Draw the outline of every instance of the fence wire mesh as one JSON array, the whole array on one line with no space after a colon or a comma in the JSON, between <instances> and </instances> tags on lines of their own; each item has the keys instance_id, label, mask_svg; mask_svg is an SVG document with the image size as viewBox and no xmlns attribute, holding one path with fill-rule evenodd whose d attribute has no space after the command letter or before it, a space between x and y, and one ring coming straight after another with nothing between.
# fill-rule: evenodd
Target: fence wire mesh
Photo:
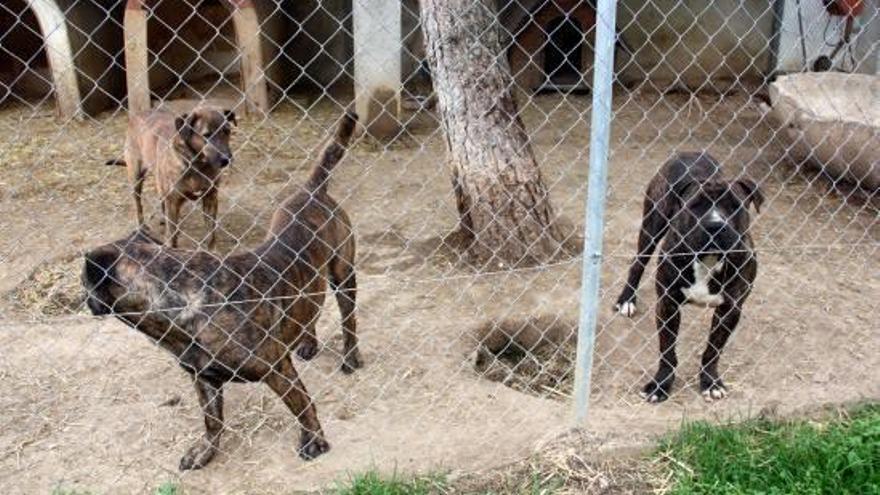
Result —
<instances>
[{"instance_id":1,"label":"fence wire mesh","mask_svg":"<svg viewBox=\"0 0 880 495\"><path fill-rule=\"evenodd\" d=\"M171 471L198 491L233 492L318 487L368 469L477 471L522 457L571 427L597 6L578 0L421 1L6 0L0 4L0 192L0 347L0 486L6 491L41 492L58 486L145 492ZM876 299L880 299L879 112L880 16L876 2L708 2L652 0L618 2L607 202L589 422L590 449L636 444L674 426L683 417L730 418L767 410L789 412L880 396Z\"/></svg>"}]
</instances>

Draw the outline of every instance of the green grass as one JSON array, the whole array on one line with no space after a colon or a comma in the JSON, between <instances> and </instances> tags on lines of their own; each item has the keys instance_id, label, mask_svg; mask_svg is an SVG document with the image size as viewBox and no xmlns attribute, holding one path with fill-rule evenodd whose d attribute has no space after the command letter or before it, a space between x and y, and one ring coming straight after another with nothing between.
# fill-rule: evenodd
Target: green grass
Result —
<instances>
[{"instance_id":1,"label":"green grass","mask_svg":"<svg viewBox=\"0 0 880 495\"><path fill-rule=\"evenodd\" d=\"M720 427L701 422L689 424L661 444L658 455L674 473L669 493L681 495L690 494L795 494L810 495L827 494L880 495L880 405L872 405L856 410L848 416L824 422L797 421L781 422L754 420L741 424Z\"/></svg>"},{"instance_id":2,"label":"green grass","mask_svg":"<svg viewBox=\"0 0 880 495\"><path fill-rule=\"evenodd\" d=\"M91 493L87 491L71 490L66 489L57 487L52 490L51 495L91 495Z\"/></svg>"},{"instance_id":3,"label":"green grass","mask_svg":"<svg viewBox=\"0 0 880 495\"><path fill-rule=\"evenodd\" d=\"M426 495L441 492L445 482L442 476L427 477L408 479L403 479L393 476L389 478L383 477L374 470L354 477L344 486L338 487L333 493L337 495Z\"/></svg>"},{"instance_id":4,"label":"green grass","mask_svg":"<svg viewBox=\"0 0 880 495\"><path fill-rule=\"evenodd\" d=\"M171 482L165 482L158 486L153 495L183 495L183 493L177 485ZM53 495L92 495L92 493L88 491L73 490L57 487L50 493Z\"/></svg>"},{"instance_id":5,"label":"green grass","mask_svg":"<svg viewBox=\"0 0 880 495\"><path fill-rule=\"evenodd\" d=\"M174 483L170 482L166 482L159 485L155 492L155 495L183 495L183 493L180 489L179 486Z\"/></svg>"}]
</instances>

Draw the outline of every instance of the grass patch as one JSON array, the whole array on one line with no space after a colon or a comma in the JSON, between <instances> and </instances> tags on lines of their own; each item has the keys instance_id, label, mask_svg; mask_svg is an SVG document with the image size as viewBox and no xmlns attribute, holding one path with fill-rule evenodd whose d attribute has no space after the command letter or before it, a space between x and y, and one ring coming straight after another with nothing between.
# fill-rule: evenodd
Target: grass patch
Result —
<instances>
[{"instance_id":1,"label":"grass patch","mask_svg":"<svg viewBox=\"0 0 880 495\"><path fill-rule=\"evenodd\" d=\"M86 491L72 490L57 487L50 491L51 495L92 495L91 492Z\"/></svg>"},{"instance_id":2,"label":"grass patch","mask_svg":"<svg viewBox=\"0 0 880 495\"><path fill-rule=\"evenodd\" d=\"M183 495L183 493L179 486L174 483L170 482L165 482L157 487L154 495Z\"/></svg>"},{"instance_id":3,"label":"grass patch","mask_svg":"<svg viewBox=\"0 0 880 495\"><path fill-rule=\"evenodd\" d=\"M395 475L390 478L384 477L374 471L354 476L347 485L338 487L333 494L338 495L426 495L444 492L445 482L442 476L426 477L407 479L399 478Z\"/></svg>"},{"instance_id":4,"label":"grass patch","mask_svg":"<svg viewBox=\"0 0 880 495\"><path fill-rule=\"evenodd\" d=\"M171 482L165 482L157 487L153 495L183 495L183 493L179 486ZM61 488L62 487L56 487L51 493L51 495L92 495L92 492Z\"/></svg>"},{"instance_id":5,"label":"grass patch","mask_svg":"<svg viewBox=\"0 0 880 495\"><path fill-rule=\"evenodd\" d=\"M673 473L669 494L744 494L749 493L774 494L880 494L880 405L870 405L825 422L804 421L775 422L767 420L752 420L739 425L716 426L703 422L688 424L661 444L658 455Z\"/></svg>"}]
</instances>

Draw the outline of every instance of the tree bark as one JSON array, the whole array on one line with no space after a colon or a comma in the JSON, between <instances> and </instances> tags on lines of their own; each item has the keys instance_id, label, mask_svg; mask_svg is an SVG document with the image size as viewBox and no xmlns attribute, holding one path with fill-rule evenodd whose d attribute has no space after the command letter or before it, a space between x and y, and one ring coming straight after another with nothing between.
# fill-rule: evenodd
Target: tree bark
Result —
<instances>
[{"instance_id":1,"label":"tree bark","mask_svg":"<svg viewBox=\"0 0 880 495\"><path fill-rule=\"evenodd\" d=\"M557 225L557 219L512 93L513 83L494 9L488 4L492 0L421 0L420 7L426 46L440 118L446 134L448 157L453 177L453 188L460 217L460 234L468 254L483 267L512 267L546 262L563 253L565 240Z\"/></svg>"}]
</instances>

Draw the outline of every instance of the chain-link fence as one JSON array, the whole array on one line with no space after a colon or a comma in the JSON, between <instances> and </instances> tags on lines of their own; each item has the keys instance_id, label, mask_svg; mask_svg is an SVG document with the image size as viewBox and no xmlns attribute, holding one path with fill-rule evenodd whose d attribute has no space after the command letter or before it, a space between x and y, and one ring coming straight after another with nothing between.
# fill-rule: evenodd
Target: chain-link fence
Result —
<instances>
[{"instance_id":1,"label":"chain-link fence","mask_svg":"<svg viewBox=\"0 0 880 495\"><path fill-rule=\"evenodd\" d=\"M44 492L60 486L102 491L145 491L172 475L194 492L263 492L320 487L364 470L473 472L521 458L572 428L576 385L589 387L588 450L640 445L686 418L731 418L769 410L794 413L827 404L877 398L880 346L874 302L880 298L878 245L880 16L876 2L803 0L766 2L619 1L613 31L613 95L593 91L597 25L604 21L596 3L572 0L468 1L4 0L0 6L0 217L0 289L4 293L0 329L0 484L6 492ZM596 299L581 285L587 182L590 155L598 165L607 155L607 187L598 189L586 212L604 201L604 241L586 256L601 276ZM609 149L590 149L593 104L611 106ZM591 338L591 381L576 372L578 334Z\"/></svg>"}]
</instances>

